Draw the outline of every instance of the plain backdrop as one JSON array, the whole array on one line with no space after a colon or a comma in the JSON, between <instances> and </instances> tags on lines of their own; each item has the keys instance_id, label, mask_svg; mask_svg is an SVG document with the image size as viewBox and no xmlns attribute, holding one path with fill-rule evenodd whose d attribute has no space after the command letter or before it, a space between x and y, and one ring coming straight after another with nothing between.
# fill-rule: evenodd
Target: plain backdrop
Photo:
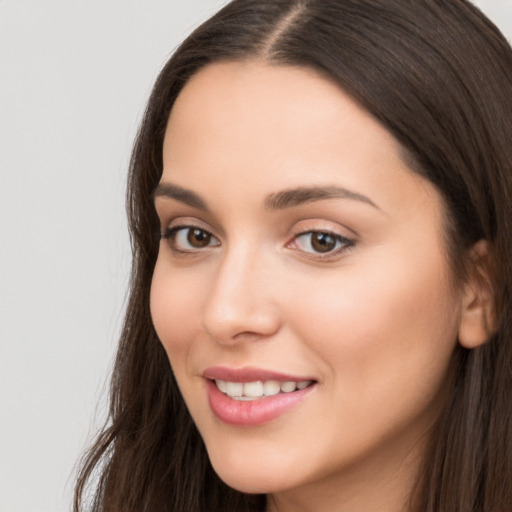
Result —
<instances>
[{"instance_id":1,"label":"plain backdrop","mask_svg":"<svg viewBox=\"0 0 512 512\"><path fill-rule=\"evenodd\" d=\"M130 258L124 213L125 176L132 141L154 78L173 49L190 31L226 1L219 0L0 0L0 512L63 512L70 509L75 463L104 417L106 383L121 322ZM512 40L512 0L479 0L478 4Z\"/></svg>"}]
</instances>

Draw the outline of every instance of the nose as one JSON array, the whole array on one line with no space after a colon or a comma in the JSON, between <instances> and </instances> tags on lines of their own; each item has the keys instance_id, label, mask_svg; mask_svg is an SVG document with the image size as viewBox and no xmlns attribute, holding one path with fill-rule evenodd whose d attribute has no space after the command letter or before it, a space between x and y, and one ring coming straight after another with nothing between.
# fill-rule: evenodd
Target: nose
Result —
<instances>
[{"instance_id":1,"label":"nose","mask_svg":"<svg viewBox=\"0 0 512 512\"><path fill-rule=\"evenodd\" d=\"M223 258L216 269L211 291L204 309L202 325L206 333L218 343L226 345L238 344L245 341L253 341L265 339L275 334L280 329L280 319L279 310L274 293L276 282L272 273L272 264L264 260L248 248L233 250Z\"/></svg>"}]
</instances>

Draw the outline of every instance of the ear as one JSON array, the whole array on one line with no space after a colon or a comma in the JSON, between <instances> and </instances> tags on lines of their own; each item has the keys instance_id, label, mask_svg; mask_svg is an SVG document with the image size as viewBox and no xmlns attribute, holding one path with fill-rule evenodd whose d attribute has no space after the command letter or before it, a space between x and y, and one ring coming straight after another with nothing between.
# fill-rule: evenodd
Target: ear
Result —
<instances>
[{"instance_id":1,"label":"ear","mask_svg":"<svg viewBox=\"0 0 512 512\"><path fill-rule=\"evenodd\" d=\"M496 329L495 300L492 285L491 273L492 266L490 244L485 240L480 240L469 249L468 260L468 273L466 282L463 287L461 316L459 328L459 342L464 348L473 349L479 347L488 341Z\"/></svg>"}]
</instances>

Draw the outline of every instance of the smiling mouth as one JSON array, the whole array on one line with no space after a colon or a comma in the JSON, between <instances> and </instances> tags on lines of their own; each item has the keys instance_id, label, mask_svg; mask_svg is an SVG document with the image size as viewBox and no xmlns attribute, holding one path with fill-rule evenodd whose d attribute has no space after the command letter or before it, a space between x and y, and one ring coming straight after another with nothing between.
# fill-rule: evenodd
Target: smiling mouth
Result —
<instances>
[{"instance_id":1,"label":"smiling mouth","mask_svg":"<svg viewBox=\"0 0 512 512\"><path fill-rule=\"evenodd\" d=\"M232 382L219 379L214 379L213 381L221 392L234 400L243 401L251 401L260 399L266 397L281 394L286 394L305 389L315 383L311 380L299 381L288 381L282 382L275 380L247 382Z\"/></svg>"}]
</instances>

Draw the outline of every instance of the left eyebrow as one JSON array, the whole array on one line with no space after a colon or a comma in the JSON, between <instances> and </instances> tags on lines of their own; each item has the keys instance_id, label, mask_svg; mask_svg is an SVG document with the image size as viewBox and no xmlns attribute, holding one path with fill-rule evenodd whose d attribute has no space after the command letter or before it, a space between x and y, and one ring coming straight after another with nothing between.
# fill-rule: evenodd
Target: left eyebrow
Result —
<instances>
[{"instance_id":1,"label":"left eyebrow","mask_svg":"<svg viewBox=\"0 0 512 512\"><path fill-rule=\"evenodd\" d=\"M171 183L159 183L157 186L152 195L154 200L159 197L164 197L176 200L197 209L205 211L209 211L207 204L198 194L190 190Z\"/></svg>"},{"instance_id":2,"label":"left eyebrow","mask_svg":"<svg viewBox=\"0 0 512 512\"><path fill-rule=\"evenodd\" d=\"M359 193L342 187L332 186L315 186L311 187L301 187L282 191L271 194L267 197L264 206L266 210L280 210L297 206L306 203L328 199L346 199L358 201L369 205L379 210L381 209L368 197Z\"/></svg>"}]
</instances>

